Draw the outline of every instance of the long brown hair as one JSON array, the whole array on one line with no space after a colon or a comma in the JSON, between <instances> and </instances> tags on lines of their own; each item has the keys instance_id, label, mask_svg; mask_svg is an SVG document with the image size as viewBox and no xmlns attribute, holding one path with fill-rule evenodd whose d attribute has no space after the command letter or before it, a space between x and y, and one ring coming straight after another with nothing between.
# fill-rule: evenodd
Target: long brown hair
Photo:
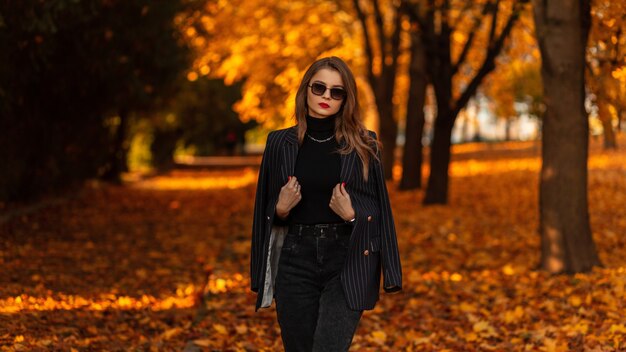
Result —
<instances>
[{"instance_id":1,"label":"long brown hair","mask_svg":"<svg viewBox=\"0 0 626 352\"><path fill-rule=\"evenodd\" d=\"M296 95L295 114L298 129L297 133L299 145L302 145L307 127L306 116L308 112L307 97L307 89L311 79L318 71L325 68L337 71L341 77L347 94L338 112L335 121L335 138L340 144L345 143L337 152L341 154L349 154L355 149L363 165L363 178L367 182L370 158L380 161L376 154L377 149L382 149L382 144L370 136L361 119L361 114L357 96L356 82L353 74L346 63L338 57L332 56L319 59L308 68L303 77Z\"/></svg>"}]
</instances>

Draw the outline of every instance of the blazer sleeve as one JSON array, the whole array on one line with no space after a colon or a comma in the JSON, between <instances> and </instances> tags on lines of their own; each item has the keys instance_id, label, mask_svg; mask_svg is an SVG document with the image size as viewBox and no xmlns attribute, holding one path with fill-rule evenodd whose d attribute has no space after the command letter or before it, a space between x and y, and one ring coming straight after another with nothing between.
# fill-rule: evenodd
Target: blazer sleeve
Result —
<instances>
[{"instance_id":1,"label":"blazer sleeve","mask_svg":"<svg viewBox=\"0 0 626 352\"><path fill-rule=\"evenodd\" d=\"M263 153L257 184L254 207L251 242L250 279L251 291L258 292L260 286L259 279L260 268L263 266L263 244L265 235L266 221L264 213L268 202L269 182L268 174L270 163L270 157L269 152L273 139L273 130L267 137L266 146Z\"/></svg>"},{"instance_id":2,"label":"blazer sleeve","mask_svg":"<svg viewBox=\"0 0 626 352\"><path fill-rule=\"evenodd\" d=\"M381 214L379 224L379 232L381 235L381 244L382 266L384 281L383 289L389 293L402 290L402 273L394 221L385 180L380 149L377 149L376 153L381 162L374 160L374 177ZM376 132L371 132L373 138L377 139Z\"/></svg>"}]
</instances>

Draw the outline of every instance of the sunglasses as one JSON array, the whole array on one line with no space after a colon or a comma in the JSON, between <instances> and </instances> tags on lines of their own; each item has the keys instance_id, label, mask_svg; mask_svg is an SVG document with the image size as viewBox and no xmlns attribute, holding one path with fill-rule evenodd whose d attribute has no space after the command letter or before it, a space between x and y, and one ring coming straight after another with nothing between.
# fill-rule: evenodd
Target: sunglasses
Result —
<instances>
[{"instance_id":1,"label":"sunglasses","mask_svg":"<svg viewBox=\"0 0 626 352\"><path fill-rule=\"evenodd\" d=\"M316 82L308 86L311 88L311 92L315 95L320 96L324 95L327 89L330 89L330 95L332 99L337 100L343 100L346 96L347 94L345 90L341 88L336 87L332 88L327 88L324 84Z\"/></svg>"}]
</instances>

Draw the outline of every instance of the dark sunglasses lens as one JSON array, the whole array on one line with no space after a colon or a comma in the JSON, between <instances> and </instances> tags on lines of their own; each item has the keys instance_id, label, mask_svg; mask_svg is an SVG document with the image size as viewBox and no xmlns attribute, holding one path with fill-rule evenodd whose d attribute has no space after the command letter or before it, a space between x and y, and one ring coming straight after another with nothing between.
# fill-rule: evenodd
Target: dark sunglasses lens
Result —
<instances>
[{"instance_id":1,"label":"dark sunglasses lens","mask_svg":"<svg viewBox=\"0 0 626 352\"><path fill-rule=\"evenodd\" d=\"M312 93L319 96L323 95L326 90L326 86L322 85L324 84L316 83L314 83L311 85Z\"/></svg>"},{"instance_id":2,"label":"dark sunglasses lens","mask_svg":"<svg viewBox=\"0 0 626 352\"><path fill-rule=\"evenodd\" d=\"M341 100L345 98L346 97L346 93L344 89L340 88L331 88L330 91L331 98L337 100ZM312 93L319 96L322 96L325 92L327 88L326 86L320 83L312 83L311 86Z\"/></svg>"},{"instance_id":3,"label":"dark sunglasses lens","mask_svg":"<svg viewBox=\"0 0 626 352\"><path fill-rule=\"evenodd\" d=\"M345 90L344 90L340 88L332 88L331 91L331 98L335 99L336 100L340 100L344 99L346 95Z\"/></svg>"}]
</instances>

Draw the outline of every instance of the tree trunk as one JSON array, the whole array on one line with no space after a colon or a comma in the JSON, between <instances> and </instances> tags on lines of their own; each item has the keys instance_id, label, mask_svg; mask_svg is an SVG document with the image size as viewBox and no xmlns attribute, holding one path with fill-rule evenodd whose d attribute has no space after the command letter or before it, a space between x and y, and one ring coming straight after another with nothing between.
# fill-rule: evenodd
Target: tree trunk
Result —
<instances>
[{"instance_id":1,"label":"tree trunk","mask_svg":"<svg viewBox=\"0 0 626 352\"><path fill-rule=\"evenodd\" d=\"M128 146L126 142L126 139L128 127L128 110L122 107L119 111L120 122L116 131L113 143L113 149L110 155L106 171L102 174L101 178L109 182L120 184L121 182L121 173L128 170L127 162Z\"/></svg>"},{"instance_id":2,"label":"tree trunk","mask_svg":"<svg viewBox=\"0 0 626 352\"><path fill-rule=\"evenodd\" d=\"M399 187L401 189L410 189L421 188L423 153L422 137L425 123L424 109L427 84L426 59L421 38L417 33L412 33L411 42L411 61L409 71L410 78L409 95L407 105L407 110L405 134L405 143L403 153L403 172Z\"/></svg>"},{"instance_id":3,"label":"tree trunk","mask_svg":"<svg viewBox=\"0 0 626 352\"><path fill-rule=\"evenodd\" d=\"M451 59L450 29L446 28L443 35L430 50L438 53L431 59L430 55L427 59L433 65L429 65L429 77L432 83L435 94L437 107L437 114L433 126L434 131L433 138L430 148L430 171L426 193L423 201L423 205L434 204L447 204L450 154L451 140L454 123L460 109L455 111L451 108L455 102L452 97L452 81L454 68ZM425 42L433 39L424 37ZM466 106L466 100L462 105Z\"/></svg>"},{"instance_id":4,"label":"tree trunk","mask_svg":"<svg viewBox=\"0 0 626 352\"><path fill-rule=\"evenodd\" d=\"M178 141L182 135L182 129L178 128L171 130L163 130L156 128L154 131L154 137L150 146L150 150L152 155L152 166L159 172L165 172L171 169L175 166L174 153Z\"/></svg>"},{"instance_id":5,"label":"tree trunk","mask_svg":"<svg viewBox=\"0 0 626 352\"><path fill-rule=\"evenodd\" d=\"M393 117L393 97L397 68L397 62L400 52L401 16L397 7L393 4L393 24L391 36L387 36L383 18L383 13L377 0L370 2L373 12L375 33L378 41L373 41L370 35L367 17L360 4L359 0L353 0L353 5L363 31L367 68L368 81L374 93L380 124L379 138L383 144L382 159L385 179L391 179L393 175L392 171L394 163L397 133L398 129L397 124ZM379 68L375 68L375 47L377 50L381 64Z\"/></svg>"},{"instance_id":6,"label":"tree trunk","mask_svg":"<svg viewBox=\"0 0 626 352\"><path fill-rule=\"evenodd\" d=\"M471 139L468 137L469 125L469 115L467 111L467 109L465 109L463 113L460 116L461 125L460 130L461 137L460 139L462 143L466 143Z\"/></svg>"},{"instance_id":7,"label":"tree trunk","mask_svg":"<svg viewBox=\"0 0 626 352\"><path fill-rule=\"evenodd\" d=\"M451 153L451 137L454 124L454 117L450 111L446 111L446 107L439 106L434 128L434 134L430 149L430 173L426 193L422 204L447 204L449 175L448 176Z\"/></svg>"},{"instance_id":8,"label":"tree trunk","mask_svg":"<svg viewBox=\"0 0 626 352\"><path fill-rule=\"evenodd\" d=\"M510 141L511 139L511 135L512 121L513 117L509 117L505 119L505 135L504 140L506 141Z\"/></svg>"},{"instance_id":9,"label":"tree trunk","mask_svg":"<svg viewBox=\"0 0 626 352\"><path fill-rule=\"evenodd\" d=\"M598 116L602 124L603 130L604 143L603 145L605 150L617 149L617 145L616 136L613 129L611 112L610 112L608 104L604 98L604 97L600 95L597 100L598 112Z\"/></svg>"},{"instance_id":10,"label":"tree trunk","mask_svg":"<svg viewBox=\"0 0 626 352\"><path fill-rule=\"evenodd\" d=\"M552 273L571 273L587 271L600 263L591 234L588 209L587 182L587 166L589 135L588 119L584 106L584 74L585 52L590 22L590 1L544 0L533 0L536 31L542 59L542 74L546 107L542 132L542 165L540 179L540 203L541 267Z\"/></svg>"},{"instance_id":11,"label":"tree trunk","mask_svg":"<svg viewBox=\"0 0 626 352\"><path fill-rule=\"evenodd\" d=\"M381 99L377 99L377 108L379 115L379 138L383 144L382 157L385 179L392 179L392 170L395 158L395 154L394 153L396 145L396 140L398 128L393 117L393 107L391 99Z\"/></svg>"},{"instance_id":12,"label":"tree trunk","mask_svg":"<svg viewBox=\"0 0 626 352\"><path fill-rule=\"evenodd\" d=\"M475 116L473 120L474 128L474 135L472 138L472 142L480 142L482 141L481 130L480 122L478 113L477 113L473 116Z\"/></svg>"},{"instance_id":13,"label":"tree trunk","mask_svg":"<svg viewBox=\"0 0 626 352\"><path fill-rule=\"evenodd\" d=\"M499 33L497 34L500 5L499 1L483 3L481 12L473 18L473 26L459 55L453 63L451 52L451 44L455 26L449 22L452 9L449 0L437 5L435 1L429 1L427 5L422 2L401 2L401 6L412 22L419 26L425 48L425 53L428 63L428 75L434 89L437 101L437 115L434 127L434 137L431 145L430 172L427 190L423 204L447 204L448 174L452 129L457 116L477 90L487 74L494 70L496 58L502 50L505 41L518 19L526 1L520 0L513 3L513 10L506 19ZM457 98L453 100L452 81L464 66L474 42L475 34L479 32L484 20L490 17L488 41L484 60Z\"/></svg>"}]
</instances>

